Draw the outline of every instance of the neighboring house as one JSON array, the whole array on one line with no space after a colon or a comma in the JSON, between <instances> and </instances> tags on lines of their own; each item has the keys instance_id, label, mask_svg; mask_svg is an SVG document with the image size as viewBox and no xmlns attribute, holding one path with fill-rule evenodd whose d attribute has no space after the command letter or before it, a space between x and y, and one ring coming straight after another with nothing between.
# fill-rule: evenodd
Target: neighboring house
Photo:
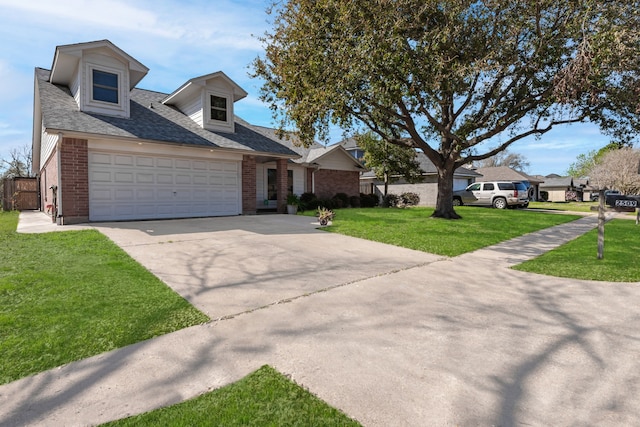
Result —
<instances>
[{"instance_id":1,"label":"neighboring house","mask_svg":"<svg viewBox=\"0 0 640 427\"><path fill-rule=\"evenodd\" d=\"M341 146L351 155L359 161L363 163L364 155L364 150L358 146L356 140L353 138L349 138L342 141L337 144Z\"/></svg>"},{"instance_id":2,"label":"neighboring house","mask_svg":"<svg viewBox=\"0 0 640 427\"><path fill-rule=\"evenodd\" d=\"M477 179L477 181L485 182L492 181L517 181L525 183L529 189L529 196L530 200L540 200L540 184L546 180L533 176L527 175L526 173L520 172L506 166L499 166L497 167L488 167L475 169L476 172L482 175L482 178Z\"/></svg>"},{"instance_id":3,"label":"neighboring house","mask_svg":"<svg viewBox=\"0 0 640 427\"><path fill-rule=\"evenodd\" d=\"M544 191L548 193L547 201L554 202L577 201L583 201L584 197L583 193L588 184L588 181L575 179L569 176L561 177L547 178L544 183L540 183L540 191Z\"/></svg>"},{"instance_id":4,"label":"neighboring house","mask_svg":"<svg viewBox=\"0 0 640 427\"><path fill-rule=\"evenodd\" d=\"M107 40L57 46L51 70L36 68L35 77L33 151L33 168L40 180L41 206L55 205L58 224L68 224L82 222L255 214L259 209L272 208L284 213L288 192L301 193L321 188L323 193L342 192L357 194L359 170L363 167L342 149L321 153L317 146L305 151L275 137L273 130L253 126L235 116L234 104L248 94L221 71L191 79L170 94L135 88L149 69Z\"/></svg>"},{"instance_id":5,"label":"neighboring house","mask_svg":"<svg viewBox=\"0 0 640 427\"><path fill-rule=\"evenodd\" d=\"M424 153L418 151L417 156L422 172L423 181L415 184L411 184L401 179L389 182L388 192L397 195L407 192L412 192L419 195L421 206L436 206L438 188L437 181L437 169ZM360 177L361 187L361 192L366 193L375 193L382 196L384 190L384 182L377 179L372 171L362 172ZM454 173L454 191L466 188L470 184L482 176L478 173L465 167L459 167Z\"/></svg>"}]
</instances>

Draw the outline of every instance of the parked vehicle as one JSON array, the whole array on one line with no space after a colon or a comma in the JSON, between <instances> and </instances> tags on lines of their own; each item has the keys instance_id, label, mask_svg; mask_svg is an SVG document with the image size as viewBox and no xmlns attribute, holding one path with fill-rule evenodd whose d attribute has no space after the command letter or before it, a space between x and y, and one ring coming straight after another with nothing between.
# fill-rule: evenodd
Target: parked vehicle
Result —
<instances>
[{"instance_id":1,"label":"parked vehicle","mask_svg":"<svg viewBox=\"0 0 640 427\"><path fill-rule=\"evenodd\" d=\"M621 193L617 190L607 190L604 192L605 196L605 202L607 198L607 197L613 195L618 195ZM591 201L598 201L599 199L599 193L597 192L593 192L591 195Z\"/></svg>"},{"instance_id":2,"label":"parked vehicle","mask_svg":"<svg viewBox=\"0 0 640 427\"><path fill-rule=\"evenodd\" d=\"M453 192L453 203L455 206L468 205L492 206L498 209L504 209L508 207L519 207L524 208L528 206L529 201L527 188L523 182L501 181L496 181L492 182L480 182L469 185L465 190L461 190Z\"/></svg>"}]
</instances>

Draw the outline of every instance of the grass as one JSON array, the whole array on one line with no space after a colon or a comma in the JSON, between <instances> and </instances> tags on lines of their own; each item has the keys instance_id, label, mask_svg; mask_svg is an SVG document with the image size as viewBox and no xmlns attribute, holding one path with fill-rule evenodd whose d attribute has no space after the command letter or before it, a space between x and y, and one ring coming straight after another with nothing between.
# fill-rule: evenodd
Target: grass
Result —
<instances>
[{"instance_id":1,"label":"grass","mask_svg":"<svg viewBox=\"0 0 640 427\"><path fill-rule=\"evenodd\" d=\"M600 260L597 259L597 228L560 247L531 260L514 267L517 270L554 276L590 280L596 280L622 282L640 282L640 264L637 259L640 252L640 226L635 225L635 221L618 219L608 222L605 226L604 258Z\"/></svg>"},{"instance_id":2,"label":"grass","mask_svg":"<svg viewBox=\"0 0 640 427\"><path fill-rule=\"evenodd\" d=\"M429 218L434 209L419 207L406 209L360 208L338 210L332 225L325 229L329 231L351 236L446 256L455 256L488 246L531 232L574 220L580 217L573 215L557 215L521 210L504 210L462 206L455 209L464 218L460 220ZM307 211L304 215L314 215L314 211Z\"/></svg>"},{"instance_id":3,"label":"grass","mask_svg":"<svg viewBox=\"0 0 640 427\"><path fill-rule=\"evenodd\" d=\"M246 426L357 426L361 425L330 406L268 366L264 366L238 382L205 394L194 399L147 413L105 424L110 427L143 426Z\"/></svg>"},{"instance_id":4,"label":"grass","mask_svg":"<svg viewBox=\"0 0 640 427\"><path fill-rule=\"evenodd\" d=\"M193 325L205 322L209 319L140 265L102 234L94 230L72 231L41 234L19 234L15 232L18 219L18 212L0 212L0 241L4 242L0 260L0 358L2 365L0 384L94 355Z\"/></svg>"},{"instance_id":5,"label":"grass","mask_svg":"<svg viewBox=\"0 0 640 427\"><path fill-rule=\"evenodd\" d=\"M556 210L560 211L583 212L593 212L591 207L597 207L599 203L597 202L533 202L533 201L529 203L529 209L535 209Z\"/></svg>"}]
</instances>

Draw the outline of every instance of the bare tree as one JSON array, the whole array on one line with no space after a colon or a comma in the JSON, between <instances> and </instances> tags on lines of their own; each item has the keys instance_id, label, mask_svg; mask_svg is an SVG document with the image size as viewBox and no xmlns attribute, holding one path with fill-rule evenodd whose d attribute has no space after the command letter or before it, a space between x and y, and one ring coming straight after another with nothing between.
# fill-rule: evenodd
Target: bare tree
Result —
<instances>
[{"instance_id":1,"label":"bare tree","mask_svg":"<svg viewBox=\"0 0 640 427\"><path fill-rule=\"evenodd\" d=\"M491 157L478 161L478 168L505 166L524 173L530 165L525 156L518 153L513 153L506 150Z\"/></svg>"},{"instance_id":2,"label":"bare tree","mask_svg":"<svg viewBox=\"0 0 640 427\"><path fill-rule=\"evenodd\" d=\"M640 176L639 172L640 158L640 150L629 148L624 148L607 152L602 158L600 162L594 165L589 174L591 185L599 189L603 189L607 188L619 190L623 194L636 194L640 193Z\"/></svg>"},{"instance_id":3,"label":"bare tree","mask_svg":"<svg viewBox=\"0 0 640 427\"><path fill-rule=\"evenodd\" d=\"M32 151L30 146L25 145L20 148L14 148L10 150L8 158L0 159L0 178L26 177L30 177L33 175L31 170L32 164Z\"/></svg>"}]
</instances>

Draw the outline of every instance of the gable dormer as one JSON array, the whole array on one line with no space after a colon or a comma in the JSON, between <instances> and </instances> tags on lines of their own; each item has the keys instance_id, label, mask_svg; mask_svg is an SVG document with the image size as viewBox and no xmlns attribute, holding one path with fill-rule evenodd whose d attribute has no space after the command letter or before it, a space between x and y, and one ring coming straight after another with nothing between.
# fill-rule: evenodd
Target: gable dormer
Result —
<instances>
[{"instance_id":1,"label":"gable dormer","mask_svg":"<svg viewBox=\"0 0 640 427\"><path fill-rule=\"evenodd\" d=\"M81 111L128 118L130 114L130 92L148 72L148 68L107 40L59 46L56 49L50 77L50 83L68 86Z\"/></svg>"},{"instance_id":2,"label":"gable dormer","mask_svg":"<svg viewBox=\"0 0 640 427\"><path fill-rule=\"evenodd\" d=\"M203 128L212 131L217 131L231 133L235 133L234 116L234 103L248 95L245 91L221 71L192 79L187 82L167 97L162 103L174 106Z\"/></svg>"}]
</instances>

